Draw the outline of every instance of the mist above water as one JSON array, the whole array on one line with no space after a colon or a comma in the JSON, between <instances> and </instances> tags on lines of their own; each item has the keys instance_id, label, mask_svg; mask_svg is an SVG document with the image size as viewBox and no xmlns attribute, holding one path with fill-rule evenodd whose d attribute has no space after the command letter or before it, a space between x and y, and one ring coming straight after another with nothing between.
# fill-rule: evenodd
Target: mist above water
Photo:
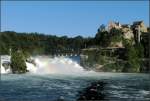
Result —
<instances>
[{"instance_id":1,"label":"mist above water","mask_svg":"<svg viewBox=\"0 0 150 101\"><path fill-rule=\"evenodd\" d=\"M58 57L52 57L54 58L47 56L35 56L37 57L33 57L34 63L32 63L26 62L27 70L28 70L30 74L66 74L79 75L83 74L82 75L91 73L93 71L89 71L83 70L85 69L81 66L80 65L79 59L76 57L70 57L72 58L66 57L62 57L64 56ZM11 69L10 65L8 68L3 67L1 63L1 68L0 70L2 74L6 74L11 73ZM11 62L10 60L7 62Z\"/></svg>"},{"instance_id":2,"label":"mist above water","mask_svg":"<svg viewBox=\"0 0 150 101\"><path fill-rule=\"evenodd\" d=\"M34 58L35 62L36 65L34 65L30 63L26 63L27 65L27 71L28 69L30 73L43 74L78 74L86 72L83 68L84 67L80 66L78 62L66 57L56 57L52 58L44 56L39 56Z\"/></svg>"}]
</instances>

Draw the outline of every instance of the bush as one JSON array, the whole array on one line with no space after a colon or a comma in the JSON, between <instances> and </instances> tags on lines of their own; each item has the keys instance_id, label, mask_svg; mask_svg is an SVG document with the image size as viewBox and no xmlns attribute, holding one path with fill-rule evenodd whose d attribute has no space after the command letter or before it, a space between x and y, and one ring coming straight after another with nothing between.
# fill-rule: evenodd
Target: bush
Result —
<instances>
[{"instance_id":1,"label":"bush","mask_svg":"<svg viewBox=\"0 0 150 101\"><path fill-rule=\"evenodd\" d=\"M98 32L95 37L96 45L99 45L103 47L107 47L110 43L110 36L108 32L106 31L102 32Z\"/></svg>"},{"instance_id":2,"label":"bush","mask_svg":"<svg viewBox=\"0 0 150 101\"><path fill-rule=\"evenodd\" d=\"M135 47L131 46L128 46L127 49L127 58L128 64L127 62L127 67L129 67L131 73L132 72L139 72L140 68L140 63L138 55L138 51Z\"/></svg>"},{"instance_id":3,"label":"bush","mask_svg":"<svg viewBox=\"0 0 150 101\"><path fill-rule=\"evenodd\" d=\"M122 30L113 28L110 30L111 40L113 42L119 42L123 40L123 36L122 32L123 34Z\"/></svg>"},{"instance_id":4,"label":"bush","mask_svg":"<svg viewBox=\"0 0 150 101\"><path fill-rule=\"evenodd\" d=\"M15 51L17 52L13 52L11 58L11 64L12 72L15 73L23 73L27 72L27 66L26 68L25 58L22 52L20 51Z\"/></svg>"},{"instance_id":5,"label":"bush","mask_svg":"<svg viewBox=\"0 0 150 101\"><path fill-rule=\"evenodd\" d=\"M95 57L95 61L99 64L103 65L108 62L107 61L105 58L105 56L104 56L99 53L99 55L98 53Z\"/></svg>"}]
</instances>

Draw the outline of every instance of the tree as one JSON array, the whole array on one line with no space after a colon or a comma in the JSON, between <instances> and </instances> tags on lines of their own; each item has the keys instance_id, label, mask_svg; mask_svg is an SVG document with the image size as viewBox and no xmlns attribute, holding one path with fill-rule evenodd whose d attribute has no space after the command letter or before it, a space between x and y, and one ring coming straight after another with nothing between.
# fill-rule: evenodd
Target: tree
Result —
<instances>
[{"instance_id":1,"label":"tree","mask_svg":"<svg viewBox=\"0 0 150 101\"><path fill-rule=\"evenodd\" d=\"M109 45L110 41L110 37L108 32L106 31L102 31L104 32L98 32L95 37L96 44L102 46L103 47L107 47Z\"/></svg>"},{"instance_id":2,"label":"tree","mask_svg":"<svg viewBox=\"0 0 150 101\"><path fill-rule=\"evenodd\" d=\"M130 45L130 46L127 47L127 67L124 67L129 69L126 71L133 72L139 72L140 70L140 63L138 55L137 50L136 48Z\"/></svg>"},{"instance_id":3,"label":"tree","mask_svg":"<svg viewBox=\"0 0 150 101\"><path fill-rule=\"evenodd\" d=\"M102 32L106 30L106 26L103 24L98 28L98 32Z\"/></svg>"},{"instance_id":4,"label":"tree","mask_svg":"<svg viewBox=\"0 0 150 101\"><path fill-rule=\"evenodd\" d=\"M112 28L110 31L111 41L114 42L119 42L123 40L123 38L122 31L120 29Z\"/></svg>"},{"instance_id":5,"label":"tree","mask_svg":"<svg viewBox=\"0 0 150 101\"><path fill-rule=\"evenodd\" d=\"M20 51L15 51L17 52L13 52L11 58L11 64L12 72L15 73L23 73L27 72L27 66L26 68L25 58L22 52Z\"/></svg>"},{"instance_id":6,"label":"tree","mask_svg":"<svg viewBox=\"0 0 150 101\"><path fill-rule=\"evenodd\" d=\"M136 53L137 51L138 58L143 58L144 56L144 48L142 44L140 43L139 43L135 45Z\"/></svg>"}]
</instances>

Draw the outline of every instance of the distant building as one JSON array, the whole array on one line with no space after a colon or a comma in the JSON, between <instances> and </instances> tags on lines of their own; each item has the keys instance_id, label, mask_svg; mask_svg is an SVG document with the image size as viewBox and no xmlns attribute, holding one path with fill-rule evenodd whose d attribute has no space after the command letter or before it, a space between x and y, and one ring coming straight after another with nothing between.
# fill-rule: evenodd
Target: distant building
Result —
<instances>
[{"instance_id":1,"label":"distant building","mask_svg":"<svg viewBox=\"0 0 150 101\"><path fill-rule=\"evenodd\" d=\"M124 24L120 26L122 27L121 28L123 32L123 36L125 39L129 39L129 40L133 38L134 38L133 31L131 29L129 24Z\"/></svg>"},{"instance_id":2,"label":"distant building","mask_svg":"<svg viewBox=\"0 0 150 101\"><path fill-rule=\"evenodd\" d=\"M108 30L109 32L112 28L121 29L122 31L124 36L122 36L126 39L130 39L129 40L134 38L135 40L135 42L140 42L141 38L141 33L144 32L148 32L148 29L145 25L143 21L137 21L133 22L133 24L132 25L126 24L122 24L122 26L119 22L115 22L111 21L108 25Z\"/></svg>"},{"instance_id":3,"label":"distant building","mask_svg":"<svg viewBox=\"0 0 150 101\"><path fill-rule=\"evenodd\" d=\"M108 30L109 32L112 28L119 29L123 32L123 36L125 39L129 39L130 40L134 38L134 36L133 32L131 28L131 25L127 24L121 24L118 22L110 22L108 26ZM122 41L118 42L111 42L110 46L113 47L124 47Z\"/></svg>"},{"instance_id":4,"label":"distant building","mask_svg":"<svg viewBox=\"0 0 150 101\"><path fill-rule=\"evenodd\" d=\"M140 42L141 38L142 31L143 32L147 32L147 27L145 26L143 21L137 21L133 22L133 25L131 26L134 34L134 38L136 42Z\"/></svg>"},{"instance_id":5,"label":"distant building","mask_svg":"<svg viewBox=\"0 0 150 101\"><path fill-rule=\"evenodd\" d=\"M147 32L147 28L144 23L143 21L137 21L133 22L132 28L140 28L140 31L143 32Z\"/></svg>"},{"instance_id":6,"label":"distant building","mask_svg":"<svg viewBox=\"0 0 150 101\"><path fill-rule=\"evenodd\" d=\"M108 31L109 31L113 28L120 29L121 28L121 24L118 22L113 22L111 21L108 25Z\"/></svg>"}]
</instances>

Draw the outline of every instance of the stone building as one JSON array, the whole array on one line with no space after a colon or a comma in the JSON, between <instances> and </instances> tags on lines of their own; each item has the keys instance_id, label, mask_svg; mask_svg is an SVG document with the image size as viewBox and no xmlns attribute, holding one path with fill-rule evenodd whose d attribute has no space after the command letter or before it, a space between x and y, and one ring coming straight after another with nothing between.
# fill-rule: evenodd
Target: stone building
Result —
<instances>
[{"instance_id":1,"label":"stone building","mask_svg":"<svg viewBox=\"0 0 150 101\"><path fill-rule=\"evenodd\" d=\"M140 38L142 32L148 32L148 29L145 25L143 21L137 21L133 22L133 24L132 25L126 24L121 24L118 22L113 22L111 21L108 25L108 30L109 32L112 28L121 29L122 31L124 36L122 36L126 39L133 39L134 37L135 41L136 42L140 42L141 39Z\"/></svg>"},{"instance_id":2,"label":"stone building","mask_svg":"<svg viewBox=\"0 0 150 101\"><path fill-rule=\"evenodd\" d=\"M132 32L131 25L127 24L121 24L118 22L110 22L108 26L108 31L109 31L113 28L121 30L123 33L122 33L124 38L130 40L132 40L134 37L133 30ZM118 42L111 42L110 46L113 47L124 47L122 41Z\"/></svg>"},{"instance_id":3,"label":"stone building","mask_svg":"<svg viewBox=\"0 0 150 101\"><path fill-rule=\"evenodd\" d=\"M135 42L140 42L141 38L142 31L143 32L147 32L147 28L144 23L143 21L137 21L133 22L133 25L131 26L133 31L134 35Z\"/></svg>"},{"instance_id":4,"label":"stone building","mask_svg":"<svg viewBox=\"0 0 150 101\"><path fill-rule=\"evenodd\" d=\"M123 34L123 37L126 39L132 39L134 37L133 32L130 25L128 24L122 24L122 25L118 22L110 22L108 25L108 31L109 31L113 28L119 29L122 30Z\"/></svg>"},{"instance_id":5,"label":"stone building","mask_svg":"<svg viewBox=\"0 0 150 101\"><path fill-rule=\"evenodd\" d=\"M121 28L121 24L118 22L113 22L111 21L108 25L108 31L109 31L113 28L120 29Z\"/></svg>"},{"instance_id":6,"label":"stone building","mask_svg":"<svg viewBox=\"0 0 150 101\"><path fill-rule=\"evenodd\" d=\"M138 28L139 27L141 32L147 32L147 28L144 23L143 21L137 21L133 22L132 28Z\"/></svg>"},{"instance_id":7,"label":"stone building","mask_svg":"<svg viewBox=\"0 0 150 101\"><path fill-rule=\"evenodd\" d=\"M123 24L122 26L121 24L121 28L123 33L123 37L126 39L132 40L130 39L134 38L133 31L131 29L129 24Z\"/></svg>"}]
</instances>

